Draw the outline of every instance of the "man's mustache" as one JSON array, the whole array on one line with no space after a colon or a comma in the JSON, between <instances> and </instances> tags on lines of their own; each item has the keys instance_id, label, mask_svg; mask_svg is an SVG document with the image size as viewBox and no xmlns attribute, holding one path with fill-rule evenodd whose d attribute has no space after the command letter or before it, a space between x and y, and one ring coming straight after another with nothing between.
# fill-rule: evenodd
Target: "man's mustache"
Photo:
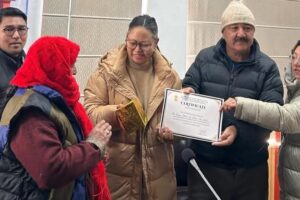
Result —
<instances>
[{"instance_id":1,"label":"man's mustache","mask_svg":"<svg viewBox=\"0 0 300 200\"><path fill-rule=\"evenodd\" d=\"M236 38L235 38L234 42L244 42L248 43L250 41L245 37L238 37Z\"/></svg>"}]
</instances>

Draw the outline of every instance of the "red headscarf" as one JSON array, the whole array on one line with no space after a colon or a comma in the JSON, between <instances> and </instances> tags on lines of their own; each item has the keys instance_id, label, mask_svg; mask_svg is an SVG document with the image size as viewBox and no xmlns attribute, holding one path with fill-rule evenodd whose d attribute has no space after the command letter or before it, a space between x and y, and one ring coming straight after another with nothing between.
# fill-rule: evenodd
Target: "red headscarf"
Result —
<instances>
[{"instance_id":1,"label":"red headscarf","mask_svg":"<svg viewBox=\"0 0 300 200\"><path fill-rule=\"evenodd\" d=\"M23 65L17 72L15 77L12 79L11 84L20 87L26 88L30 86L43 85L52 88L61 94L68 105L73 111L81 125L85 138L89 133L93 126L83 107L79 102L80 94L78 85L74 77L71 72L71 67L75 64L80 48L77 44L63 37L54 37L46 36L39 39L31 46L29 50ZM94 189L96 190L93 195L95 196L97 200L106 200L110 199L109 191L106 178L104 163L100 161L96 168L92 171L92 175L95 186Z\"/></svg>"}]
</instances>

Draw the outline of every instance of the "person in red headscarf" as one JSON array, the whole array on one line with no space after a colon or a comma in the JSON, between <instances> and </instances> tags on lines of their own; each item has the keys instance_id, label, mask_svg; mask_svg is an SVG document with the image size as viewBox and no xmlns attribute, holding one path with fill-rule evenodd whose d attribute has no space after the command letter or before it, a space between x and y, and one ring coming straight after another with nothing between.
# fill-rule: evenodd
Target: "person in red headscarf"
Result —
<instances>
[{"instance_id":1,"label":"person in red headscarf","mask_svg":"<svg viewBox=\"0 0 300 200\"><path fill-rule=\"evenodd\" d=\"M107 184L104 165L102 161L105 151L105 147L111 136L111 126L103 120L93 127L91 122L79 101L80 94L78 85L73 75L76 71L75 63L80 49L78 45L64 37L51 37L47 36L39 39L32 45L28 52L27 57L23 65L11 82L14 88L8 95L10 97L3 110L0 123L0 191L0 199L40 199L83 200L88 199L109 200L110 196Z\"/></svg>"}]
</instances>

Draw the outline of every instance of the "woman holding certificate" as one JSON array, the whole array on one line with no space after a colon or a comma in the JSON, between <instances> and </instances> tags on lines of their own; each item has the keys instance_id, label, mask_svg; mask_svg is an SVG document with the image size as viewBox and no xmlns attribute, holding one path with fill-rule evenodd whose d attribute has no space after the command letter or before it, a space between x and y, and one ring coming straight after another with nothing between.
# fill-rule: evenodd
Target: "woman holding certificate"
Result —
<instances>
[{"instance_id":1,"label":"woman holding certificate","mask_svg":"<svg viewBox=\"0 0 300 200\"><path fill-rule=\"evenodd\" d=\"M159 40L157 35L158 31L157 25L155 19L147 15L136 16L131 22L126 37L125 43L109 52L101 58L98 69L91 76L84 91L85 97L84 105L90 117L94 123L104 120L111 124L113 128L112 136L107 149L109 158L106 164L108 178L112 199L116 199L120 200L125 199L176 199L176 181L174 167L174 160L173 147L170 142L173 138L172 132L167 128L157 129L160 121L165 88L169 88L180 89L181 85L180 79L176 72L171 68L171 64L160 52L157 46Z\"/></svg>"},{"instance_id":2,"label":"woman holding certificate","mask_svg":"<svg viewBox=\"0 0 300 200\"><path fill-rule=\"evenodd\" d=\"M300 82L299 84L300 76L300 39L292 50L291 62L286 69L285 78L285 82L288 90L287 95L286 104L283 106L273 103L268 103L242 97L230 98L225 102L222 108L225 111L235 109L234 116L239 119L247 121L269 129L282 131L283 135L283 138L280 150L278 175L280 184L280 199L284 200L291 199L300 199L300 175L299 164L300 160L299 156L300 150L300 125L299 121L300 117Z\"/></svg>"}]
</instances>

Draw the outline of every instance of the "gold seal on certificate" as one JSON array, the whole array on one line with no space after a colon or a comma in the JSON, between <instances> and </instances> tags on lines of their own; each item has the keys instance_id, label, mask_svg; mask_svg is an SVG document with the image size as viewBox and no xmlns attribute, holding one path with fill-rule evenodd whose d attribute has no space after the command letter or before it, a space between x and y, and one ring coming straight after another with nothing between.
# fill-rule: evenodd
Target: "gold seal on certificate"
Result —
<instances>
[{"instance_id":1,"label":"gold seal on certificate","mask_svg":"<svg viewBox=\"0 0 300 200\"><path fill-rule=\"evenodd\" d=\"M219 110L224 101L223 99L219 98L192 93L187 95L179 90L167 89L166 88L163 107L163 111L161 119L161 127L167 127L171 129L175 135L200 140L211 142L218 141L221 132L223 113Z\"/></svg>"}]
</instances>

